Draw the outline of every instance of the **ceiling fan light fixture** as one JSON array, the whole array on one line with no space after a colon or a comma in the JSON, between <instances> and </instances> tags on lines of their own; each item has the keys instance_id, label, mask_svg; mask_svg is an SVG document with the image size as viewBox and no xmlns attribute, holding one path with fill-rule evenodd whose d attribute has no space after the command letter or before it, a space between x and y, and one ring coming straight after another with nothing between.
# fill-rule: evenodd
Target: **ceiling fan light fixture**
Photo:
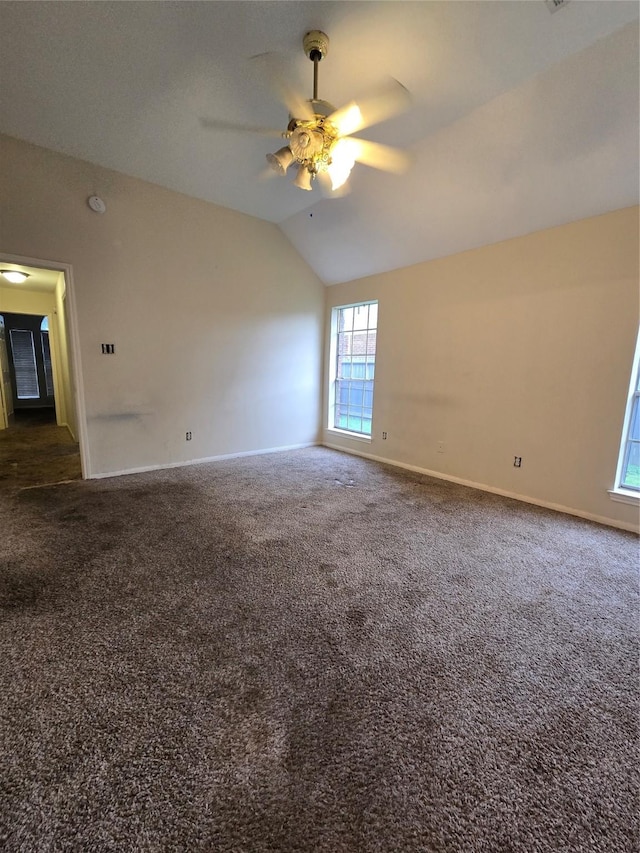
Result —
<instances>
[{"instance_id":1,"label":"ceiling fan light fixture","mask_svg":"<svg viewBox=\"0 0 640 853\"><path fill-rule=\"evenodd\" d=\"M303 39L304 54L313 62L313 95L307 100L293 87L283 73L271 74L273 86L288 108L289 118L286 132L282 132L259 126L236 125L225 121L200 119L203 126L226 130L240 130L278 136L288 143L275 152L266 154L267 164L277 175L284 176L292 165L296 164L296 175L292 182L297 188L312 191L314 180L318 178L324 193L331 182L331 190L335 192L345 185L356 162L387 171L400 173L407 168L408 158L405 152L351 135L369 126L384 121L405 109L410 99L406 88L394 78L360 102L352 101L337 110L328 102L318 97L318 65L327 54L329 46L328 36L323 31L313 30L306 33Z\"/></svg>"},{"instance_id":2,"label":"ceiling fan light fixture","mask_svg":"<svg viewBox=\"0 0 640 853\"><path fill-rule=\"evenodd\" d=\"M336 140L331 149L331 162L326 170L328 173L332 183L332 190L337 190L345 184L349 177L352 169L355 163L355 153L349 139L344 138Z\"/></svg>"},{"instance_id":3,"label":"ceiling fan light fixture","mask_svg":"<svg viewBox=\"0 0 640 853\"><path fill-rule=\"evenodd\" d=\"M299 188L304 190L311 191L312 189L312 182L311 184L312 176L310 170L305 164L301 164L298 169L297 175L293 182L294 185Z\"/></svg>"},{"instance_id":4,"label":"ceiling fan light fixture","mask_svg":"<svg viewBox=\"0 0 640 853\"><path fill-rule=\"evenodd\" d=\"M273 170L283 176L295 158L289 146L285 146L274 153L268 153L266 156L267 161Z\"/></svg>"},{"instance_id":5,"label":"ceiling fan light fixture","mask_svg":"<svg viewBox=\"0 0 640 853\"><path fill-rule=\"evenodd\" d=\"M20 271L14 270L0 270L0 274L6 279L12 283L16 284L20 284L24 283L29 276L29 274Z\"/></svg>"}]
</instances>

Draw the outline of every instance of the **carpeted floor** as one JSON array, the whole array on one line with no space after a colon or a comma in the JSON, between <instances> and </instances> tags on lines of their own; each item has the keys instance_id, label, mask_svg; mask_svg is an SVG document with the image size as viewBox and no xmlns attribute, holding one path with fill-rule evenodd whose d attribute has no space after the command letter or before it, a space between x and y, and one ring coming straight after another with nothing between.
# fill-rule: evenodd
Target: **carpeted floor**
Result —
<instances>
[{"instance_id":1,"label":"carpeted floor","mask_svg":"<svg viewBox=\"0 0 640 853\"><path fill-rule=\"evenodd\" d=\"M53 407L16 410L12 424L8 429L0 430L0 491L34 487L82 478L78 443L74 442L67 428L57 426Z\"/></svg>"},{"instance_id":2,"label":"carpeted floor","mask_svg":"<svg viewBox=\"0 0 640 853\"><path fill-rule=\"evenodd\" d=\"M547 853L635 853L638 849L638 539L630 534L324 449L311 449L114 479L0 493L0 596L4 606L0 628L0 846L6 851L170 851L356 853Z\"/></svg>"}]
</instances>

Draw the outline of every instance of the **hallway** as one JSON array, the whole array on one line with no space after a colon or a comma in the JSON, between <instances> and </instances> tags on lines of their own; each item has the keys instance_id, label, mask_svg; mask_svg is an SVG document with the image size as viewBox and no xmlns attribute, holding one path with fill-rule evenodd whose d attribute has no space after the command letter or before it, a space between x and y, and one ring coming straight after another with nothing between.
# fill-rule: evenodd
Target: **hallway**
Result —
<instances>
[{"instance_id":1,"label":"hallway","mask_svg":"<svg viewBox=\"0 0 640 853\"><path fill-rule=\"evenodd\" d=\"M7 429L0 431L0 491L11 491L72 480L81 479L81 467L78 443L74 442L67 428L56 426L54 410L50 409L24 409L16 411L13 424Z\"/></svg>"}]
</instances>

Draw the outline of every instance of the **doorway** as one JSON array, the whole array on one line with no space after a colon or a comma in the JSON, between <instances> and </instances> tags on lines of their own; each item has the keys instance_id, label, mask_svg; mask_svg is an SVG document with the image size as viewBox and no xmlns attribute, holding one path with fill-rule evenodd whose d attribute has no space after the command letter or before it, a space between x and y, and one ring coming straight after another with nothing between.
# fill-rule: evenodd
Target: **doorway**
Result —
<instances>
[{"instance_id":1,"label":"doorway","mask_svg":"<svg viewBox=\"0 0 640 853\"><path fill-rule=\"evenodd\" d=\"M48 324L48 318L42 315L18 314L7 312L2 314L5 328L5 342L8 358L13 410L16 416L24 410L43 409L50 410L55 419L55 397ZM42 412L43 417L48 413Z\"/></svg>"},{"instance_id":2,"label":"doorway","mask_svg":"<svg viewBox=\"0 0 640 853\"><path fill-rule=\"evenodd\" d=\"M83 415L79 365L77 355L75 320L71 291L71 268L66 265L41 266L34 260L5 255L0 260L0 440L4 462L30 472L27 479L51 481L47 471L55 457L65 457L66 470L71 471L76 464L76 472L64 477L69 480L86 475L86 465ZM61 458L52 467L60 470Z\"/></svg>"}]
</instances>

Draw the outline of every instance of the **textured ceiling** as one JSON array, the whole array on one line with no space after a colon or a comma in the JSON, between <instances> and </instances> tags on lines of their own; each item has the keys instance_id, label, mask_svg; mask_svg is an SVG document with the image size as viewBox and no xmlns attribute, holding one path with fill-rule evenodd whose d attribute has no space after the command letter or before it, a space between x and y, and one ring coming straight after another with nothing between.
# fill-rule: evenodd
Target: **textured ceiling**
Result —
<instances>
[{"instance_id":1,"label":"textured ceiling","mask_svg":"<svg viewBox=\"0 0 640 853\"><path fill-rule=\"evenodd\" d=\"M473 2L105 2L0 2L0 131L276 223L325 283L334 283L438 257L638 202L638 3L575 0L551 15L544 0ZM265 154L279 147L278 139L202 128L201 118L285 129L288 112L267 85L261 60L250 58L267 51L280 54L288 75L308 97L311 93L312 67L301 48L302 35L310 28L324 29L332 39L329 54L320 66L320 95L338 106L367 91L391 74L412 92L413 106L407 114L361 132L361 136L407 149L414 161L409 173L399 177L355 165L349 196L331 201L295 188L287 178L264 179Z\"/></svg>"}]
</instances>

